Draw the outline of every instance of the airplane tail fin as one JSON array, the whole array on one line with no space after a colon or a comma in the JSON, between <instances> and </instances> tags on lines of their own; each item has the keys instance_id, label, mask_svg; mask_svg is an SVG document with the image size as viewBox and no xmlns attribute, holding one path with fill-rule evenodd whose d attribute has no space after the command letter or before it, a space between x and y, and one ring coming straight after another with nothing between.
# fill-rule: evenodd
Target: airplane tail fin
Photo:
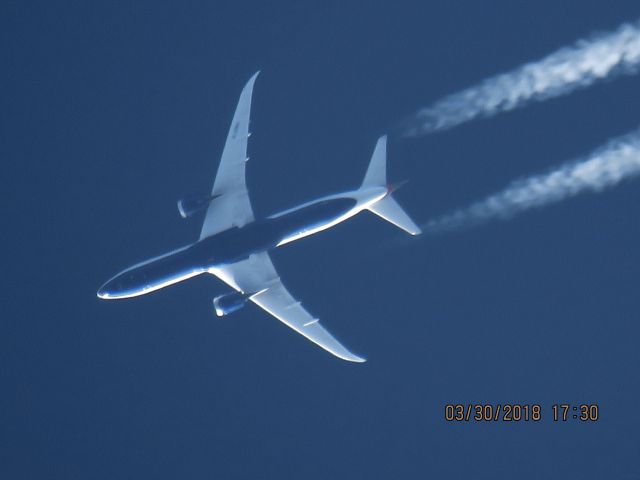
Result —
<instances>
[{"instance_id":1,"label":"airplane tail fin","mask_svg":"<svg viewBox=\"0 0 640 480\"><path fill-rule=\"evenodd\" d=\"M363 189L370 187L378 187L383 186L387 188L389 193L379 201L368 207L368 210L412 235L417 235L422 233L420 228L407 214L392 196L392 192L396 190L406 182L394 185L387 184L386 164L387 136L385 135L378 139L367 171L361 187Z\"/></svg>"}]
</instances>

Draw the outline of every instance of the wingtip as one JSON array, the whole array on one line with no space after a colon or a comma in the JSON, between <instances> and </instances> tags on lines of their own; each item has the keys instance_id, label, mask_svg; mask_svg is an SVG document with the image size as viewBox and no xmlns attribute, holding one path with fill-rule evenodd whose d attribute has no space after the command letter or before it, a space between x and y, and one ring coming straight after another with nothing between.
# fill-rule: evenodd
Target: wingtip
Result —
<instances>
[{"instance_id":1,"label":"wingtip","mask_svg":"<svg viewBox=\"0 0 640 480\"><path fill-rule=\"evenodd\" d=\"M245 91L251 89L252 89L256 79L260 72L260 70L258 70L258 71L254 73L246 83L243 91Z\"/></svg>"},{"instance_id":2,"label":"wingtip","mask_svg":"<svg viewBox=\"0 0 640 480\"><path fill-rule=\"evenodd\" d=\"M340 358L346 361L352 362L355 363L364 363L368 360L366 358L357 356L357 355L351 353L349 356L340 356Z\"/></svg>"},{"instance_id":3,"label":"wingtip","mask_svg":"<svg viewBox=\"0 0 640 480\"><path fill-rule=\"evenodd\" d=\"M332 354L336 357L342 360L355 363L364 363L368 360L366 358L359 356L352 352L342 346L342 348L338 350L327 348L325 345L317 344Z\"/></svg>"}]
</instances>

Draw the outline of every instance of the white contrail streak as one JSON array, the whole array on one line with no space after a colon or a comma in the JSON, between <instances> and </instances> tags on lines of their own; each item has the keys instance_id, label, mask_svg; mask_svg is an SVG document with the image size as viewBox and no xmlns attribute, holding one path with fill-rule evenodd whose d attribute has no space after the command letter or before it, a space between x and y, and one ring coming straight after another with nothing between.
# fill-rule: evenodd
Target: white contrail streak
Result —
<instances>
[{"instance_id":1,"label":"white contrail streak","mask_svg":"<svg viewBox=\"0 0 640 480\"><path fill-rule=\"evenodd\" d=\"M556 203L584 192L600 192L616 185L625 179L640 175L640 129L613 140L584 159L564 164L544 174L532 176L513 182L503 190L469 206L430 221L423 226L425 233L440 233L472 227L493 220L503 220L530 209Z\"/></svg>"},{"instance_id":2,"label":"white contrail streak","mask_svg":"<svg viewBox=\"0 0 640 480\"><path fill-rule=\"evenodd\" d=\"M563 48L536 62L529 63L509 72L489 78L477 85L446 97L431 106L420 110L406 122L402 130L402 136L413 137L447 129L474 119L493 116L498 113L515 109L533 101L543 100L563 95L577 89L589 86L596 82L615 75L636 73L640 66L640 21L630 24L624 24L614 32L596 35L588 39L580 40L572 46Z\"/></svg>"}]
</instances>

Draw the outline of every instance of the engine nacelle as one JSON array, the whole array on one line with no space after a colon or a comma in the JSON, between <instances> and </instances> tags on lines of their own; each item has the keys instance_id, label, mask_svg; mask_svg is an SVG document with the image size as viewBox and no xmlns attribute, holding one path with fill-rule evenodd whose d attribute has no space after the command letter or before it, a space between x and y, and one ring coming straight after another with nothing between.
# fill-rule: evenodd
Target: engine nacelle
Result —
<instances>
[{"instance_id":1,"label":"engine nacelle","mask_svg":"<svg viewBox=\"0 0 640 480\"><path fill-rule=\"evenodd\" d=\"M213 303L216 315L220 317L230 314L242 308L248 301L251 295L238 292L233 292L231 293L225 294L214 298Z\"/></svg>"},{"instance_id":2,"label":"engine nacelle","mask_svg":"<svg viewBox=\"0 0 640 480\"><path fill-rule=\"evenodd\" d=\"M207 207L212 200L216 198L219 195L192 195L179 200L178 199L177 206L178 210L181 216L184 218L190 217L201 210Z\"/></svg>"}]
</instances>

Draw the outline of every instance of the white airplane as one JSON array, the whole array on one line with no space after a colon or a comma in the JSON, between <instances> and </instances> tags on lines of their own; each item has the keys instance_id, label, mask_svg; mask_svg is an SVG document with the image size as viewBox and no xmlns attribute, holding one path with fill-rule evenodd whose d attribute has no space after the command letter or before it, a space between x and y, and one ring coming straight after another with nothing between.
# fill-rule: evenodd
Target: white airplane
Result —
<instances>
[{"instance_id":1,"label":"white airplane","mask_svg":"<svg viewBox=\"0 0 640 480\"><path fill-rule=\"evenodd\" d=\"M327 229L367 209L414 236L421 233L420 229L408 216L390 195L395 188L386 183L386 135L379 138L362 184L355 190L323 197L261 219L255 219L245 182L245 167L247 159L247 144L252 91L258 72L248 81L241 94L226 141L211 194L178 201L178 210L184 218L206 208L206 213L199 240L192 244L130 267L106 282L97 292L98 297L105 299L119 299L143 295L204 273L214 274L236 291L215 297L213 304L217 315L222 316L234 312L251 301L305 337L339 358L354 362L364 362L365 359L351 352L330 334L285 288L269 256L269 251L291 242Z\"/></svg>"}]
</instances>

